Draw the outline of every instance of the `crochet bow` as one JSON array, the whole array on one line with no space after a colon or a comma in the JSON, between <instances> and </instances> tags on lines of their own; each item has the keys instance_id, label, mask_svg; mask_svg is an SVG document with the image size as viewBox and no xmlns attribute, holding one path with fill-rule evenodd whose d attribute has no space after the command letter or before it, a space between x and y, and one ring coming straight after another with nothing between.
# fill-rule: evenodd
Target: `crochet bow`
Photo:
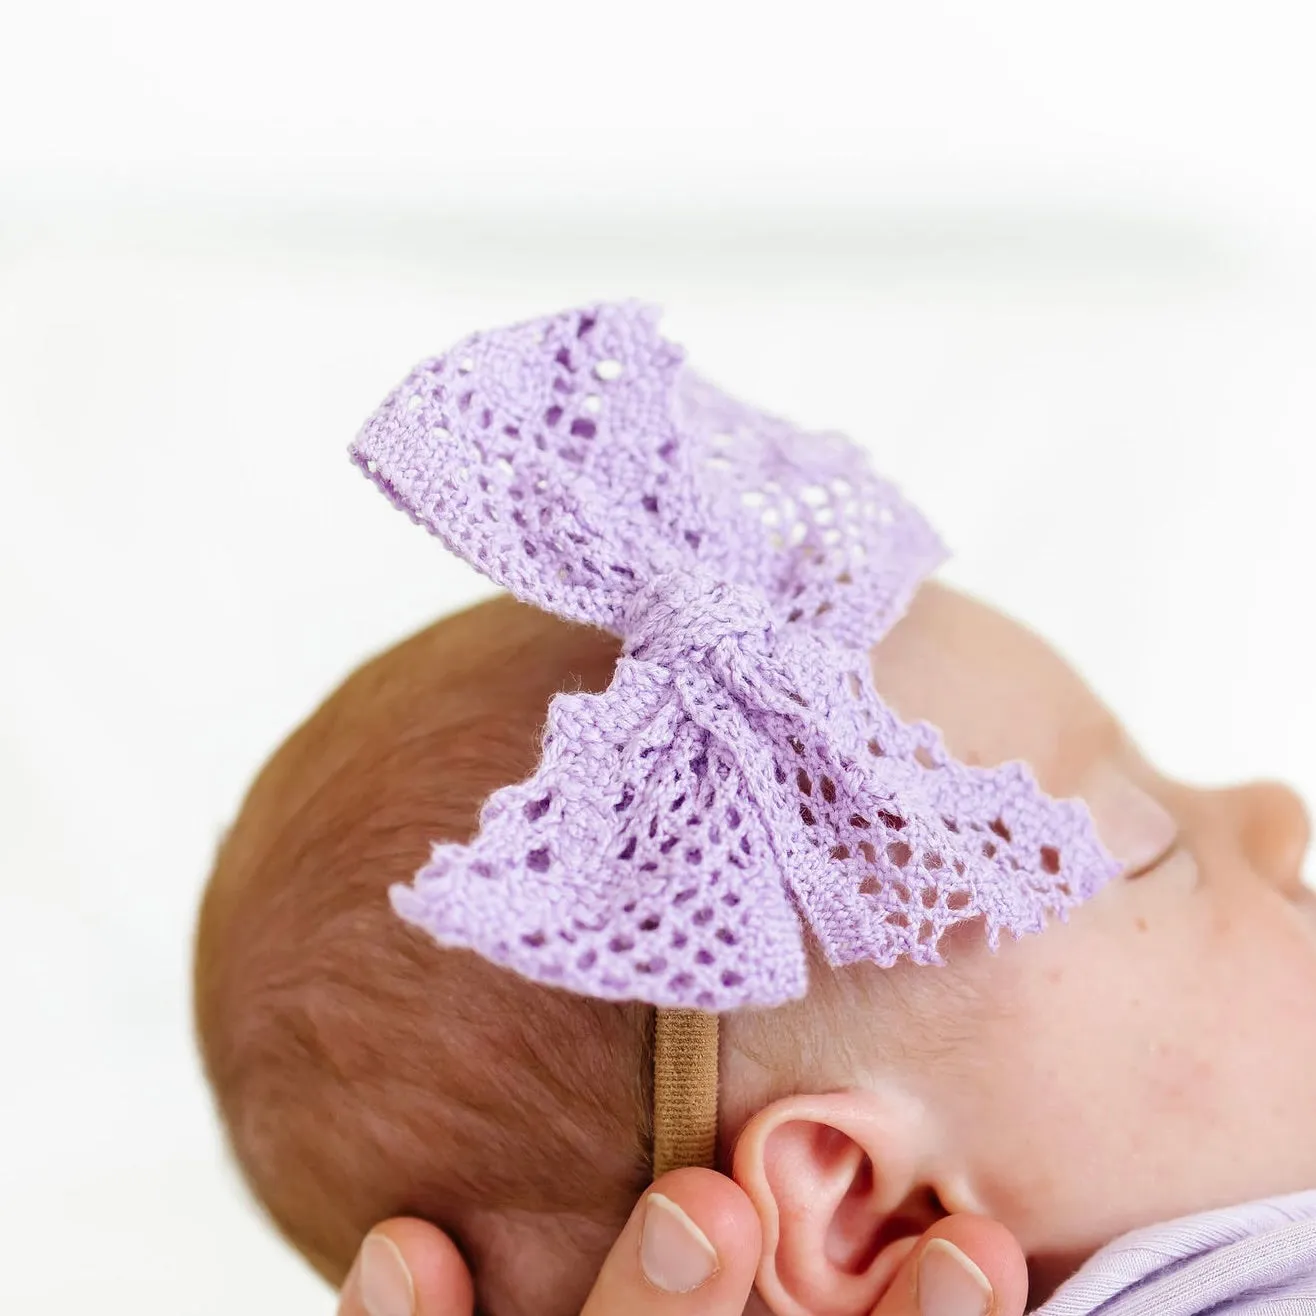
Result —
<instances>
[{"instance_id":1,"label":"crochet bow","mask_svg":"<svg viewBox=\"0 0 1316 1316\"><path fill-rule=\"evenodd\" d=\"M982 770L955 762L931 725L902 723L874 690L866 652L893 624L945 551L921 515L839 434L805 432L730 399L683 366L683 352L660 336L652 308L604 305L469 337L446 355L419 364L361 429L352 456L397 505L488 577L528 603L619 635L624 651L607 691L552 700L536 774L491 796L470 845L438 845L411 885L393 889L394 909L445 945L467 947L532 979L599 997L716 1011L791 1000L807 990L803 919L831 962L941 962L936 943L952 924L981 918L989 941L1040 929L1119 870L1097 840L1085 806L1046 797L1022 763Z\"/></svg>"}]
</instances>

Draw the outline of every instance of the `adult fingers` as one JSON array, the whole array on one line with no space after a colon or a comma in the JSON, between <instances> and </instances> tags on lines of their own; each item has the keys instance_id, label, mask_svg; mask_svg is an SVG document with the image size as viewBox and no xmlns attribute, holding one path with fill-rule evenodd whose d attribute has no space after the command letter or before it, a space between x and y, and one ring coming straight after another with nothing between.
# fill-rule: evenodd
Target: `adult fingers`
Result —
<instances>
[{"instance_id":1,"label":"adult fingers","mask_svg":"<svg viewBox=\"0 0 1316 1316\"><path fill-rule=\"evenodd\" d=\"M752 1287L762 1247L759 1219L748 1198L730 1179L708 1170L685 1169L663 1176L641 1200L605 1262L581 1316L740 1316Z\"/></svg>"},{"instance_id":2,"label":"adult fingers","mask_svg":"<svg viewBox=\"0 0 1316 1316\"><path fill-rule=\"evenodd\" d=\"M1028 1280L1025 1259L1019 1244L1004 1226L990 1219L968 1215L954 1215L941 1220L920 1238L911 1242L908 1254L890 1287L871 1316L1023 1316L1027 1302Z\"/></svg>"},{"instance_id":3,"label":"adult fingers","mask_svg":"<svg viewBox=\"0 0 1316 1316\"><path fill-rule=\"evenodd\" d=\"M343 1288L338 1316L472 1316L474 1309L473 1288L469 1272L455 1245L440 1229L419 1220L395 1219L375 1228L366 1239Z\"/></svg>"}]
</instances>

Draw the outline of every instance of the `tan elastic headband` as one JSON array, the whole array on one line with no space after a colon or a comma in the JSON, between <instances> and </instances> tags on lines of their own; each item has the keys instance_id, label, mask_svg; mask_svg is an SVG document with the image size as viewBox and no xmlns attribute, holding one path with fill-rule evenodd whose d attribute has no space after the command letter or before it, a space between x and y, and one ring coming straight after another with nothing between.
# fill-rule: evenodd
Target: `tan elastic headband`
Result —
<instances>
[{"instance_id":1,"label":"tan elastic headband","mask_svg":"<svg viewBox=\"0 0 1316 1316\"><path fill-rule=\"evenodd\" d=\"M718 1015L694 1010L659 1008L656 1012L654 1060L654 1109L653 1170L655 1179L673 1169L691 1166L712 1167L715 1159L718 1109Z\"/></svg>"}]
</instances>

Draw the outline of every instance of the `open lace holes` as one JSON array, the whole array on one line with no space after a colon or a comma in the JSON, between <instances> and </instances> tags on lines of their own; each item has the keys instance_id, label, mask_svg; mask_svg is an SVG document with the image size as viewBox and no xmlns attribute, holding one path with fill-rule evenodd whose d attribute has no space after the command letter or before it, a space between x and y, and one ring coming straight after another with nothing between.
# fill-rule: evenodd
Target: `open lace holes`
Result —
<instances>
[{"instance_id":1,"label":"open lace holes","mask_svg":"<svg viewBox=\"0 0 1316 1316\"><path fill-rule=\"evenodd\" d=\"M836 789L834 781L830 777L823 775L820 780L820 792L824 801L829 804L835 803L836 798Z\"/></svg>"},{"instance_id":2,"label":"open lace holes","mask_svg":"<svg viewBox=\"0 0 1316 1316\"><path fill-rule=\"evenodd\" d=\"M634 942L632 938L625 936L617 936L612 938L608 944L608 948L611 953L618 954L628 952L634 948Z\"/></svg>"},{"instance_id":3,"label":"open lace holes","mask_svg":"<svg viewBox=\"0 0 1316 1316\"><path fill-rule=\"evenodd\" d=\"M537 822L548 812L551 806L551 796L546 796L541 799L529 802L525 807L525 815L528 821Z\"/></svg>"},{"instance_id":4,"label":"open lace holes","mask_svg":"<svg viewBox=\"0 0 1316 1316\"><path fill-rule=\"evenodd\" d=\"M939 871L944 865L944 861L941 855L935 852L930 852L923 855L923 865L927 871Z\"/></svg>"},{"instance_id":5,"label":"open lace holes","mask_svg":"<svg viewBox=\"0 0 1316 1316\"><path fill-rule=\"evenodd\" d=\"M990 830L1008 843L1012 840L1012 835L1008 827L1001 818L997 817L989 825Z\"/></svg>"},{"instance_id":6,"label":"open lace holes","mask_svg":"<svg viewBox=\"0 0 1316 1316\"><path fill-rule=\"evenodd\" d=\"M806 804L801 804L800 809L800 816L805 825L811 827L816 824L816 817Z\"/></svg>"},{"instance_id":7,"label":"open lace holes","mask_svg":"<svg viewBox=\"0 0 1316 1316\"><path fill-rule=\"evenodd\" d=\"M1058 848L1048 845L1040 848L1040 859L1043 870L1050 875L1057 875L1060 870L1060 854Z\"/></svg>"},{"instance_id":8,"label":"open lace holes","mask_svg":"<svg viewBox=\"0 0 1316 1316\"><path fill-rule=\"evenodd\" d=\"M577 962L577 967L582 970L589 970L593 968L597 962L597 952L593 950L589 950L580 956Z\"/></svg>"},{"instance_id":9,"label":"open lace holes","mask_svg":"<svg viewBox=\"0 0 1316 1316\"><path fill-rule=\"evenodd\" d=\"M540 873L548 872L551 862L550 851L546 848L539 848L528 853L526 857L526 865L533 871Z\"/></svg>"},{"instance_id":10,"label":"open lace holes","mask_svg":"<svg viewBox=\"0 0 1316 1316\"><path fill-rule=\"evenodd\" d=\"M717 930L716 937L723 944L734 947L737 943L737 938L730 929L724 927Z\"/></svg>"},{"instance_id":11,"label":"open lace holes","mask_svg":"<svg viewBox=\"0 0 1316 1316\"><path fill-rule=\"evenodd\" d=\"M744 982L743 975L735 971L729 970L723 972L721 976L721 982L724 987L731 988L741 985Z\"/></svg>"},{"instance_id":12,"label":"open lace holes","mask_svg":"<svg viewBox=\"0 0 1316 1316\"><path fill-rule=\"evenodd\" d=\"M961 911L967 908L970 900L970 895L967 891L957 890L949 896L946 903L949 910L957 912Z\"/></svg>"},{"instance_id":13,"label":"open lace holes","mask_svg":"<svg viewBox=\"0 0 1316 1316\"><path fill-rule=\"evenodd\" d=\"M803 755L805 751L805 746L798 736L792 735L788 737L788 743L792 750L798 755Z\"/></svg>"},{"instance_id":14,"label":"open lace holes","mask_svg":"<svg viewBox=\"0 0 1316 1316\"><path fill-rule=\"evenodd\" d=\"M661 924L661 920L660 916L654 915L648 915L639 925L639 930L643 932L651 932L657 930Z\"/></svg>"},{"instance_id":15,"label":"open lace holes","mask_svg":"<svg viewBox=\"0 0 1316 1316\"><path fill-rule=\"evenodd\" d=\"M886 754L883 748L876 738L870 738L867 743L867 748L870 754L876 757L882 757Z\"/></svg>"},{"instance_id":16,"label":"open lace holes","mask_svg":"<svg viewBox=\"0 0 1316 1316\"><path fill-rule=\"evenodd\" d=\"M693 921L696 925L701 926L707 925L714 917L714 910L710 907L706 906L696 911L693 917Z\"/></svg>"},{"instance_id":17,"label":"open lace holes","mask_svg":"<svg viewBox=\"0 0 1316 1316\"><path fill-rule=\"evenodd\" d=\"M921 898L923 906L928 909L934 908L938 902L938 892L933 888L925 888L921 893Z\"/></svg>"},{"instance_id":18,"label":"open lace holes","mask_svg":"<svg viewBox=\"0 0 1316 1316\"><path fill-rule=\"evenodd\" d=\"M543 931L537 931L533 933L523 935L521 939L524 944L531 948L541 948L545 943L546 939Z\"/></svg>"},{"instance_id":19,"label":"open lace holes","mask_svg":"<svg viewBox=\"0 0 1316 1316\"><path fill-rule=\"evenodd\" d=\"M985 857L989 859L994 858L997 853L997 848L993 842L984 842L982 848L982 852Z\"/></svg>"},{"instance_id":20,"label":"open lace holes","mask_svg":"<svg viewBox=\"0 0 1316 1316\"><path fill-rule=\"evenodd\" d=\"M878 817L885 827L892 830L902 830L906 825L906 821L902 816L887 810L878 810Z\"/></svg>"},{"instance_id":21,"label":"open lace holes","mask_svg":"<svg viewBox=\"0 0 1316 1316\"><path fill-rule=\"evenodd\" d=\"M851 853L849 847L843 844L838 844L831 849L830 856L833 860L843 861L849 858Z\"/></svg>"},{"instance_id":22,"label":"open lace holes","mask_svg":"<svg viewBox=\"0 0 1316 1316\"><path fill-rule=\"evenodd\" d=\"M876 863L876 850L871 842L866 840L859 843L859 849L865 860L870 864Z\"/></svg>"},{"instance_id":23,"label":"open lace holes","mask_svg":"<svg viewBox=\"0 0 1316 1316\"><path fill-rule=\"evenodd\" d=\"M879 894L882 888L881 883L876 876L869 875L860 883L859 890L861 894L871 896Z\"/></svg>"},{"instance_id":24,"label":"open lace holes","mask_svg":"<svg viewBox=\"0 0 1316 1316\"><path fill-rule=\"evenodd\" d=\"M908 864L912 856L912 848L903 841L893 841L886 848L887 855L893 864L902 868Z\"/></svg>"},{"instance_id":25,"label":"open lace holes","mask_svg":"<svg viewBox=\"0 0 1316 1316\"><path fill-rule=\"evenodd\" d=\"M812 796L812 782L807 772L801 767L797 772L797 785L800 792L806 796Z\"/></svg>"},{"instance_id":26,"label":"open lace holes","mask_svg":"<svg viewBox=\"0 0 1316 1316\"><path fill-rule=\"evenodd\" d=\"M936 765L936 761L930 750L923 746L919 746L915 751L914 757L919 764L925 768L934 768Z\"/></svg>"}]
</instances>

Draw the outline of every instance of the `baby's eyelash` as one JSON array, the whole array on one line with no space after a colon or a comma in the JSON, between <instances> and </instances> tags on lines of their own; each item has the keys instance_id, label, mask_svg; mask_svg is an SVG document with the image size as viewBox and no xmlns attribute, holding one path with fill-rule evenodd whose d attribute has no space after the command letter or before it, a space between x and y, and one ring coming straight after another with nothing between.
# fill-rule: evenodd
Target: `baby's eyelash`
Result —
<instances>
[{"instance_id":1,"label":"baby's eyelash","mask_svg":"<svg viewBox=\"0 0 1316 1316\"><path fill-rule=\"evenodd\" d=\"M1151 875L1176 854L1182 847L1182 835L1176 834L1169 844L1154 859L1135 870L1125 874L1125 880L1137 880Z\"/></svg>"}]
</instances>

